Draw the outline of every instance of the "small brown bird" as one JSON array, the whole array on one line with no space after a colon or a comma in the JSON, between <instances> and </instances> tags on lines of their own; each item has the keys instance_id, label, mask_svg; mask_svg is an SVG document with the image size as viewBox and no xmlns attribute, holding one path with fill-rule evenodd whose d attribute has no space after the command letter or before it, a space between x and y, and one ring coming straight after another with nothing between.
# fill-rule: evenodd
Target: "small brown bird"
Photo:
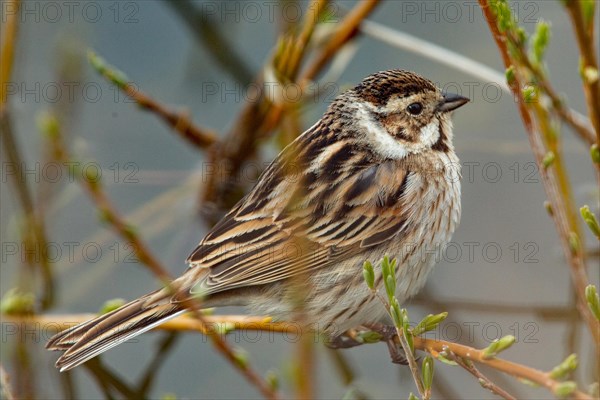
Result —
<instances>
[{"instance_id":1,"label":"small brown bird","mask_svg":"<svg viewBox=\"0 0 600 400\"><path fill-rule=\"evenodd\" d=\"M468 99L459 95L442 93L432 82L412 72L391 69L368 76L357 86L339 95L319 121L283 150L264 172L255 186L203 239L187 260L190 266L170 287L157 290L104 315L55 335L46 346L53 350L67 350L55 363L61 371L68 370L113 347L186 311L185 301L202 294L202 307L246 305L254 312L285 320L292 317L298 302L298 287L301 282L302 307L305 323L333 338L358 324L377 321L386 311L363 282L362 267L364 260L379 261L385 254L398 258L397 298L401 303L421 289L435 261L435 251L449 242L461 216L459 161L454 151L450 112L467 103Z\"/></svg>"}]
</instances>

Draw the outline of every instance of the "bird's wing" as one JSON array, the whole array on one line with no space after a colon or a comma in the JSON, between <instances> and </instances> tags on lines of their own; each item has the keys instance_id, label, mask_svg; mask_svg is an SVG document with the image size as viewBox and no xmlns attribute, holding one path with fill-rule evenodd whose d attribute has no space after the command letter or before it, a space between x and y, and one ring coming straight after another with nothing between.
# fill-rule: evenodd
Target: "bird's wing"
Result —
<instances>
[{"instance_id":1,"label":"bird's wing","mask_svg":"<svg viewBox=\"0 0 600 400\"><path fill-rule=\"evenodd\" d=\"M405 205L411 203L405 199L407 186L416 184L412 174L400 165L391 161L379 164L367 161L363 154L356 153L348 142L343 142L328 147L327 154L315 144L300 142L288 147L264 172L255 188L230 211L206 236L188 259L192 270L199 269L199 280L193 290L208 294L244 286L259 285L282 280L315 268L325 268L343 258L390 240L406 228L411 212Z\"/></svg>"}]
</instances>

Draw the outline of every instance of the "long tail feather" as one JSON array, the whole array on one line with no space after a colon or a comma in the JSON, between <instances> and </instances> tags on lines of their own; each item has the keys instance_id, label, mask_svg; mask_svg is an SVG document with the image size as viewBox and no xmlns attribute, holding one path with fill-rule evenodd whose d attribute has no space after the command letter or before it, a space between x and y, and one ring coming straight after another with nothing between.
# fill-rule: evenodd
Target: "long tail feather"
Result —
<instances>
[{"instance_id":1,"label":"long tail feather","mask_svg":"<svg viewBox=\"0 0 600 400\"><path fill-rule=\"evenodd\" d=\"M170 296L159 290L126 304L111 312L76 326L60 333L51 338L46 347L51 350L67 350L57 361L56 365L62 372L75 367L103 352L128 340L186 311L181 306L170 302Z\"/></svg>"}]
</instances>

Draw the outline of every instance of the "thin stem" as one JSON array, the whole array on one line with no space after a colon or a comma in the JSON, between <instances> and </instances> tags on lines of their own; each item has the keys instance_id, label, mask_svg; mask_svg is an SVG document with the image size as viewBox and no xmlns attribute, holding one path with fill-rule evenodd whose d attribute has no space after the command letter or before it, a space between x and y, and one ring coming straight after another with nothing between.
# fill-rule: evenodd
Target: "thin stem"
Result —
<instances>
[{"instance_id":1,"label":"thin stem","mask_svg":"<svg viewBox=\"0 0 600 400\"><path fill-rule=\"evenodd\" d=\"M533 368L496 357L490 358L486 357L483 350L460 344L446 341L415 336L413 342L415 349L426 351L436 358L443 352L450 352L459 357L481 364L519 379L524 379L544 387L553 392L562 383L551 377L549 373ZM199 321L187 315L183 315L166 322L154 329L169 331L193 331L203 333L213 330L213 324L228 324L234 330L246 330L270 332L280 332L297 333L297 324L291 324L283 322L273 323L269 317L255 316L225 315L203 316L203 321ZM95 316L90 314L52 315L42 315L20 316L2 315L3 321L35 326L39 328L63 330L76 324L86 321ZM576 389L572 394L572 398L591 400L590 396Z\"/></svg>"},{"instance_id":2,"label":"thin stem","mask_svg":"<svg viewBox=\"0 0 600 400\"><path fill-rule=\"evenodd\" d=\"M325 46L323 50L318 55L314 62L311 63L301 75L299 82L304 82L313 80L317 75L339 50L344 45L355 36L361 24L374 10L379 4L379 0L363 0L348 13L332 37Z\"/></svg>"},{"instance_id":3,"label":"thin stem","mask_svg":"<svg viewBox=\"0 0 600 400\"><path fill-rule=\"evenodd\" d=\"M439 340L420 337L415 337L414 342L415 348L424 350L436 357L443 352L451 352L458 356L490 367L501 372L511 375L519 379L524 379L545 387L554 393L561 382L550 377L549 373L509 361L498 358L485 358L484 351L460 344ZM591 400L592 397L576 389L570 396L575 399L582 399Z\"/></svg>"},{"instance_id":4,"label":"thin stem","mask_svg":"<svg viewBox=\"0 0 600 400\"><path fill-rule=\"evenodd\" d=\"M449 359L453 360L460 366L468 372L478 379L482 387L503 398L507 400L516 400L516 398L500 387L491 381L488 377L483 374L474 366L472 362L466 361L460 357L458 357L451 352Z\"/></svg>"},{"instance_id":5,"label":"thin stem","mask_svg":"<svg viewBox=\"0 0 600 400\"><path fill-rule=\"evenodd\" d=\"M422 398L426 400L429 399L428 391L426 391L420 378L420 370L412 350L404 334L404 330L396 325L396 329L399 341L405 353L413 379Z\"/></svg>"},{"instance_id":6,"label":"thin stem","mask_svg":"<svg viewBox=\"0 0 600 400\"><path fill-rule=\"evenodd\" d=\"M589 32L586 32L586 23L583 16L582 9L582 5L580 1L568 1L564 3L571 18L576 40L580 50L582 60L583 80L583 86L587 104L588 112L596 133L596 142L600 147L600 80L597 75L598 73L598 62L596 56L596 48L594 42L594 20L590 21L590 25ZM594 70L596 75L595 79L590 79L586 73L586 69Z\"/></svg>"},{"instance_id":7,"label":"thin stem","mask_svg":"<svg viewBox=\"0 0 600 400\"><path fill-rule=\"evenodd\" d=\"M596 352L600 351L600 323L596 320L587 306L587 302L585 298L585 288L588 282L587 274L583 260L577 252L572 251L570 244L571 232L569 226L566 207L555 178L550 168L544 168L544 159L546 152L541 136L529 111L521 93L522 81L517 69L514 79L509 86L518 102L518 109L529 139L532 150L538 166L545 190L553 210L552 215L563 249L566 258L569 264L573 282L575 286L578 298L578 310L588 325L596 346ZM487 0L478 0L506 68L513 65L507 46L507 38L498 31L497 20Z\"/></svg>"},{"instance_id":8,"label":"thin stem","mask_svg":"<svg viewBox=\"0 0 600 400\"><path fill-rule=\"evenodd\" d=\"M0 365L0 386L2 390L2 392L6 398L8 400L12 400L16 399L16 398L12 389L9 376L1 363Z\"/></svg>"},{"instance_id":9,"label":"thin stem","mask_svg":"<svg viewBox=\"0 0 600 400\"><path fill-rule=\"evenodd\" d=\"M20 0L8 0L2 4L3 17L2 38L0 53L0 114L4 114L8 95L8 84L11 77L14 60L15 45L20 13L18 11L20 7Z\"/></svg>"}]
</instances>

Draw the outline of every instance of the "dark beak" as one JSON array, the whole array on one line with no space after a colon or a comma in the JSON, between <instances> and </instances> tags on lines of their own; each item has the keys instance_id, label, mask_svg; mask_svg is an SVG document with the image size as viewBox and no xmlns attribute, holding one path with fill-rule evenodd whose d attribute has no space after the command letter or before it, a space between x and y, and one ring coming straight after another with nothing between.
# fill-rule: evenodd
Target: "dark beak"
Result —
<instances>
[{"instance_id":1,"label":"dark beak","mask_svg":"<svg viewBox=\"0 0 600 400\"><path fill-rule=\"evenodd\" d=\"M449 112L454 110L471 101L467 98L456 94L448 93L443 93L443 99L438 106L438 110L442 112Z\"/></svg>"}]
</instances>

